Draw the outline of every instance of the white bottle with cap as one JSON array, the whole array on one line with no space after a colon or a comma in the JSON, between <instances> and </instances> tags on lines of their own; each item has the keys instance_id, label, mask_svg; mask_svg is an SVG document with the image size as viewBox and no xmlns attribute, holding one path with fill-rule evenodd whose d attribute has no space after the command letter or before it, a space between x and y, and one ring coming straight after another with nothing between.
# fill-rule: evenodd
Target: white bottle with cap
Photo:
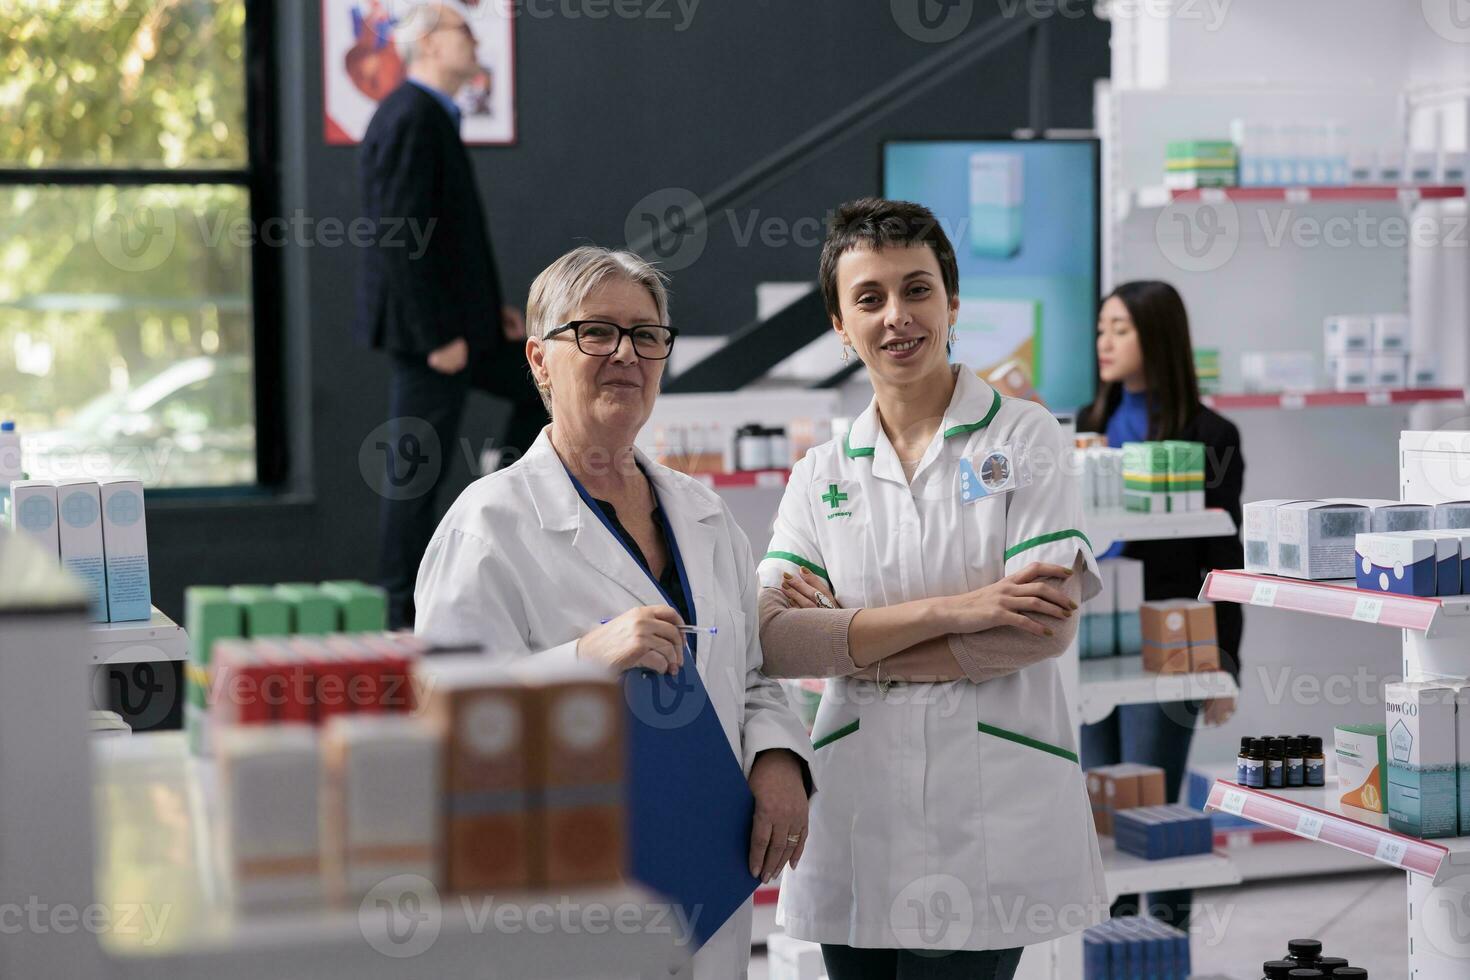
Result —
<instances>
[{"instance_id":1,"label":"white bottle with cap","mask_svg":"<svg viewBox=\"0 0 1470 980\"><path fill-rule=\"evenodd\" d=\"M8 515L10 510L10 485L12 481L22 480L24 476L21 460L21 450L20 435L13 420L0 421L0 517L5 518L0 524L9 525Z\"/></svg>"}]
</instances>

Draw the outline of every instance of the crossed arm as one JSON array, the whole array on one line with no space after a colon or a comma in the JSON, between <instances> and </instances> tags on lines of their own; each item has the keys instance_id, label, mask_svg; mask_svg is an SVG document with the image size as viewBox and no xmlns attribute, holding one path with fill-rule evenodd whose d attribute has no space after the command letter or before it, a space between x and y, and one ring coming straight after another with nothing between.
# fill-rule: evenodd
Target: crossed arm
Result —
<instances>
[{"instance_id":1,"label":"crossed arm","mask_svg":"<svg viewBox=\"0 0 1470 980\"><path fill-rule=\"evenodd\" d=\"M1009 675L1065 651L1075 635L1085 559L1079 552L1070 575L1053 566L1034 566L1009 578L1014 595L1009 600L1028 621L1021 624L1008 617L990 628L955 633L935 627L948 619L922 601L884 609L844 609L838 606L826 581L803 569L801 577L785 576L781 588L762 588L758 603L765 672L772 677L818 677L851 676L866 680L887 679L920 682L967 680L978 683ZM1070 607L1057 605L1055 591L1060 591ZM822 605L819 594L832 604L832 609ZM1041 573L1054 568L1054 576Z\"/></svg>"}]
</instances>

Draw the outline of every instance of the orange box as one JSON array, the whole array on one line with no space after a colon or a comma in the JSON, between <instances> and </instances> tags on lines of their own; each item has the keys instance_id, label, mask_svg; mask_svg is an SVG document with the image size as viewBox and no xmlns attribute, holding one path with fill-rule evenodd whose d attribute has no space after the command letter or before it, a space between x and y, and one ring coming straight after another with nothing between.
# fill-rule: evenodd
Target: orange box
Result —
<instances>
[{"instance_id":1,"label":"orange box","mask_svg":"<svg viewBox=\"0 0 1470 980\"><path fill-rule=\"evenodd\" d=\"M1211 643L1197 645L1191 644L1190 651L1190 668L1192 672L1218 671L1222 669L1219 646Z\"/></svg>"},{"instance_id":2,"label":"orange box","mask_svg":"<svg viewBox=\"0 0 1470 980\"><path fill-rule=\"evenodd\" d=\"M441 884L450 892L484 892L532 886L532 841L530 805L532 738L525 685L481 655L430 657L416 664L418 688L426 693L425 717L443 737L442 784L444 791L444 865Z\"/></svg>"},{"instance_id":3,"label":"orange box","mask_svg":"<svg viewBox=\"0 0 1470 980\"><path fill-rule=\"evenodd\" d=\"M1188 626L1187 606L1191 604L1186 600L1145 601L1140 608L1140 624L1143 643L1167 648L1187 646L1190 641Z\"/></svg>"},{"instance_id":4,"label":"orange box","mask_svg":"<svg viewBox=\"0 0 1470 980\"><path fill-rule=\"evenodd\" d=\"M533 797L540 800L532 821L533 876L538 886L555 888L618 882L627 869L626 815L623 794L625 779L622 688L603 669L582 665L549 670L535 663L522 663L512 670L526 686L529 721L532 736L528 758Z\"/></svg>"},{"instance_id":5,"label":"orange box","mask_svg":"<svg viewBox=\"0 0 1470 980\"><path fill-rule=\"evenodd\" d=\"M1113 831L1113 816L1117 811L1139 807L1163 805L1165 801L1164 771L1158 767L1135 764L1120 764L1089 769L1086 774L1088 791L1097 832L1103 835L1111 835Z\"/></svg>"},{"instance_id":6,"label":"orange box","mask_svg":"<svg viewBox=\"0 0 1470 980\"><path fill-rule=\"evenodd\" d=\"M1178 647L1162 647L1146 642L1142 646L1142 666L1145 671L1163 674L1190 672L1190 647L1186 645Z\"/></svg>"}]
</instances>

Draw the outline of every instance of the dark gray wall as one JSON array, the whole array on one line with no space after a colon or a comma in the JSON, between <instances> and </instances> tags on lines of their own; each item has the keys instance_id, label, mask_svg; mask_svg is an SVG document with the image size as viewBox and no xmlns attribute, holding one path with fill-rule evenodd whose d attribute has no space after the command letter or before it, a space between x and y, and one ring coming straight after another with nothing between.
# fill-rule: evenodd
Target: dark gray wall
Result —
<instances>
[{"instance_id":1,"label":"dark gray wall","mask_svg":"<svg viewBox=\"0 0 1470 980\"><path fill-rule=\"evenodd\" d=\"M473 149L507 294L520 306L534 274L576 242L622 245L629 209L651 192L675 186L704 194L938 49L904 34L886 0L704 0L688 21L674 0L624 0L622 6L670 16L602 19L521 16L516 29L519 141L514 147ZM358 448L385 416L386 369L381 355L354 347L348 339L355 260L349 248L292 248L283 255L285 286L282 323L286 361L284 390L276 395L287 404L292 476L287 491L260 499L198 502L159 499L149 506L155 602L177 617L186 584L375 577L376 497L359 470ZM809 229L836 203L878 190L878 141L888 137L1004 134L1028 124L1027 45L1019 42L896 112L864 119L837 145L790 178L735 209L735 228L770 218ZM283 207L315 219L358 215L354 150L326 146L322 138L319 4L281 1L277 26ZM727 215L718 213L700 259L674 275L673 319L686 333L726 333L754 317L754 285L761 281L815 279L818 249L815 244L769 247L757 236L742 247ZM1050 126L1090 128L1093 81L1108 72L1108 28L1090 15L1049 18ZM466 436L476 448L492 434L498 413L489 399L477 398L466 420ZM975 0L971 31L1002 10L1028 17L1023 0ZM598 9L596 0L535 0L537 12ZM455 491L469 479L469 468L457 450ZM961 13L971 0L950 0ZM1083 3L1062 5L1078 15Z\"/></svg>"}]
</instances>

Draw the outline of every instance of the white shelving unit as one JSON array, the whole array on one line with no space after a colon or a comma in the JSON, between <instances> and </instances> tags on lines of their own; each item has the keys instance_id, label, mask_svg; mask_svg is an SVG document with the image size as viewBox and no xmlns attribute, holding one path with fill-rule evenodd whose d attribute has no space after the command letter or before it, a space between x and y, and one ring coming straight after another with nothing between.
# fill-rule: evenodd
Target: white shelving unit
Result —
<instances>
[{"instance_id":1,"label":"white shelving unit","mask_svg":"<svg viewBox=\"0 0 1470 980\"><path fill-rule=\"evenodd\" d=\"M1084 725L1102 721L1119 705L1188 701L1237 696L1239 692L1235 679L1225 671L1163 674L1145 671L1138 655L1091 660L1080 662L1079 707Z\"/></svg>"},{"instance_id":2,"label":"white shelving unit","mask_svg":"<svg viewBox=\"0 0 1470 980\"><path fill-rule=\"evenodd\" d=\"M1232 886L1241 883L1242 877L1230 857L1220 852L1161 860L1148 860L1119 851L1110 837L1100 837L1100 843L1109 899L1114 900L1121 895L1140 892Z\"/></svg>"},{"instance_id":3,"label":"white shelving unit","mask_svg":"<svg viewBox=\"0 0 1470 980\"><path fill-rule=\"evenodd\" d=\"M94 665L143 663L148 662L186 662L188 658L188 639L184 629L175 623L159 609L153 606L150 621L101 623L91 625L90 663Z\"/></svg>"},{"instance_id":4,"label":"white shelving unit","mask_svg":"<svg viewBox=\"0 0 1470 980\"><path fill-rule=\"evenodd\" d=\"M209 768L188 756L179 733L89 741L86 698L74 661L95 642L80 592L26 538L0 536L0 710L0 878L7 896L20 896L54 927L23 928L0 941L0 977L65 977L69 980L244 980L266 976L335 980L386 980L405 977L666 978L681 961L672 930L653 928L659 902L638 889L614 888L553 895L497 894L491 904L444 895L437 904L404 906L391 936L387 912L377 905L308 909L264 917L239 918L229 912L211 844Z\"/></svg>"},{"instance_id":5,"label":"white shelving unit","mask_svg":"<svg viewBox=\"0 0 1470 980\"><path fill-rule=\"evenodd\" d=\"M1341 805L1332 789L1265 790L1243 787L1225 779L1214 782L1206 808L1232 813L1303 839L1326 844L1408 872L1409 976L1413 980L1460 980L1470 958L1470 837L1423 840L1392 831L1386 815ZM1402 629L1405 678L1470 677L1470 597L1430 599L1374 594L1336 584L1297 582L1235 572L1216 572L1207 580L1201 596L1315 615L1397 627ZM1403 432L1399 443L1401 499L1427 503L1464 499L1470 492L1470 432Z\"/></svg>"},{"instance_id":6,"label":"white shelving unit","mask_svg":"<svg viewBox=\"0 0 1470 980\"><path fill-rule=\"evenodd\" d=\"M1096 553L1102 553L1115 542L1128 542L1227 536L1235 533L1236 527L1230 515L1222 509L1208 509L1203 511L1165 514L1140 514L1120 510L1088 512L1085 518L1088 536Z\"/></svg>"}]
</instances>

